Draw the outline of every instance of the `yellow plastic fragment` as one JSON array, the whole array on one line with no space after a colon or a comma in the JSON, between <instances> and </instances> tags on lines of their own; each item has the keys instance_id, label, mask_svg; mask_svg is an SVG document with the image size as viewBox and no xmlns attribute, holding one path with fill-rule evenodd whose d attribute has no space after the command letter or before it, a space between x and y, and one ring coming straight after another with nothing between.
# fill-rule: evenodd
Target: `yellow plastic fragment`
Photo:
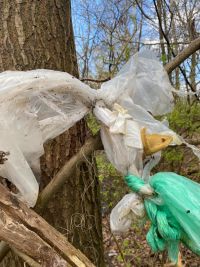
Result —
<instances>
[{"instance_id":1,"label":"yellow plastic fragment","mask_svg":"<svg viewBox=\"0 0 200 267\"><path fill-rule=\"evenodd\" d=\"M147 134L146 132L146 128L143 128L141 131L141 137L144 149L144 153L147 155L150 155L159 151L167 147L173 141L173 137L172 136L157 134Z\"/></svg>"}]
</instances>

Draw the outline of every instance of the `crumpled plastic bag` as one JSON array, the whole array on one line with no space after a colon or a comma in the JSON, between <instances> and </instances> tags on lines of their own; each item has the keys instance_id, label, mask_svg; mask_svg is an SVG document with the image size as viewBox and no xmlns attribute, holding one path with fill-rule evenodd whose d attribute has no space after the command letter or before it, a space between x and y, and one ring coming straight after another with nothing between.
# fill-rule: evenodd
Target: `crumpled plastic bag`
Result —
<instances>
[{"instance_id":1,"label":"crumpled plastic bag","mask_svg":"<svg viewBox=\"0 0 200 267\"><path fill-rule=\"evenodd\" d=\"M148 133L164 134L174 137L171 145L180 144L184 141L168 128L166 124L154 119L152 115L162 115L173 110L173 101L172 88L167 75L162 65L150 51L142 51L133 56L115 77L109 81L102 84L99 90L93 89L67 73L49 70L15 71L8 71L0 73L0 124L1 128L0 137L2 145L0 149L10 153L7 162L0 166L0 175L11 181L19 190L18 196L30 206L34 206L38 193L38 184L36 178L40 171L39 157L44 153L43 144L50 139L54 138L68 129L92 110L101 124L101 138L108 158L118 170L125 174L130 173L140 175L148 180L152 166L158 163L160 157L148 157L148 163L144 165L144 153L140 133L141 129L145 127ZM195 147L191 147L196 155L200 157L199 150Z\"/></svg>"},{"instance_id":2,"label":"crumpled plastic bag","mask_svg":"<svg viewBox=\"0 0 200 267\"><path fill-rule=\"evenodd\" d=\"M145 217L145 211L143 201L141 197L137 194L135 193L129 193L124 196L121 200L112 210L110 216L110 223L111 231L114 233L120 233L128 231L131 225L134 221L141 220Z\"/></svg>"},{"instance_id":3,"label":"crumpled plastic bag","mask_svg":"<svg viewBox=\"0 0 200 267\"><path fill-rule=\"evenodd\" d=\"M142 167L142 159L143 147L140 134L140 129L137 122L134 122L133 118L120 106L114 103L114 109L115 110L111 111L100 103L97 103L93 111L98 120L102 123L101 132L101 137L104 147L107 156L109 160L118 170L124 174L131 170L138 174Z\"/></svg>"},{"instance_id":4,"label":"crumpled plastic bag","mask_svg":"<svg viewBox=\"0 0 200 267\"><path fill-rule=\"evenodd\" d=\"M130 97L134 103L140 106L145 110L156 116L165 114L170 112L173 108L173 103L174 101L172 93L173 88L170 83L168 76L161 63L152 51L147 50L143 50L131 57L128 61L114 78L102 84L100 93L106 104L110 106L122 98Z\"/></svg>"},{"instance_id":5,"label":"crumpled plastic bag","mask_svg":"<svg viewBox=\"0 0 200 267\"><path fill-rule=\"evenodd\" d=\"M72 126L90 111L89 103L93 102L96 95L96 91L91 89L90 87L82 83L69 74L65 73L48 70L35 70L26 72L14 71L9 71L0 73L0 124L1 128L0 133L0 149L5 152L9 152L8 160L2 165L0 165L0 175L8 179L16 186L19 191L18 196L31 207L35 205L37 199L39 187L35 175L40 174L40 164L39 159L44 152L43 144L47 141L57 136Z\"/></svg>"}]
</instances>

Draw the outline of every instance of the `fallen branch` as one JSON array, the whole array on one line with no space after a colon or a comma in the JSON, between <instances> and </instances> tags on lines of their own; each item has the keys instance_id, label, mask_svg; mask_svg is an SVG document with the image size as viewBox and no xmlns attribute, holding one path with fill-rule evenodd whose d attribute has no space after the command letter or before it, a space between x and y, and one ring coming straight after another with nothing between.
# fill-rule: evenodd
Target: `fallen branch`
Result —
<instances>
[{"instance_id":1,"label":"fallen branch","mask_svg":"<svg viewBox=\"0 0 200 267\"><path fill-rule=\"evenodd\" d=\"M45 220L10 193L4 186L0 184L0 238L8 243L15 248L26 254L29 257L42 266L47 267L53 266L58 267L72 266L77 267L83 266L84 267L95 267L80 251L76 249L68 242L64 236L46 222Z\"/></svg>"},{"instance_id":2,"label":"fallen branch","mask_svg":"<svg viewBox=\"0 0 200 267\"><path fill-rule=\"evenodd\" d=\"M94 150L101 149L102 149L102 145L101 140L99 135L97 135L97 136L89 138L76 155L75 155L68 161L66 163L57 174L51 181L44 189L40 194L35 209L37 212L41 212L45 208L53 194L55 194L62 186L65 183L66 179L72 175L77 165L84 161L86 158L92 154ZM10 249L8 245L3 240L0 244L0 261L2 261L5 256L6 256ZM22 255L17 253L20 258Z\"/></svg>"}]
</instances>

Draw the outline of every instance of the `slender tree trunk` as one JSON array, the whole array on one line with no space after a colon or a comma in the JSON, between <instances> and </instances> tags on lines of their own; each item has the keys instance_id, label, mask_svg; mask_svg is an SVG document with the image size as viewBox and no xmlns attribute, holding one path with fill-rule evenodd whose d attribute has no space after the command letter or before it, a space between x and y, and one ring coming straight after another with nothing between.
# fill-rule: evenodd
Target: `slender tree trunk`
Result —
<instances>
[{"instance_id":1,"label":"slender tree trunk","mask_svg":"<svg viewBox=\"0 0 200 267\"><path fill-rule=\"evenodd\" d=\"M178 49L179 51L177 35L176 23L174 17L172 19L172 23L171 28L172 32L171 39L172 39L174 44L173 45L175 54L178 55ZM180 71L178 67L175 69L175 73L174 84L176 89L180 89ZM171 11L173 8L174 2L171 1L170 3L171 7L170 5Z\"/></svg>"},{"instance_id":2,"label":"slender tree trunk","mask_svg":"<svg viewBox=\"0 0 200 267\"><path fill-rule=\"evenodd\" d=\"M167 59L167 55L166 54L164 40L165 42L164 38L160 24L158 24L159 28L159 36L161 48L162 57L163 65L166 64ZM157 6L160 17L160 21L161 25L163 24L163 20L162 7L162 2L161 0L157 0Z\"/></svg>"},{"instance_id":3,"label":"slender tree trunk","mask_svg":"<svg viewBox=\"0 0 200 267\"><path fill-rule=\"evenodd\" d=\"M44 0L40 1L36 0L29 1L21 0L0 0L0 70L26 70L39 68L43 68L66 71L74 75L78 76L78 71L75 51L71 19L70 0ZM59 193L55 195L43 215L48 221L60 231L69 237L69 239L76 247L81 249L97 266L103 266L102 234L101 227L101 218L99 198L98 183L95 173L95 165L90 159L86 159L85 163L80 166ZM88 131L84 119L81 122L54 140L45 145L45 154L41 160L42 171L41 188L43 188L59 170L63 166L64 162L77 152L83 144L88 136ZM13 255L6 258L1 266L24 266L20 260L13 260Z\"/></svg>"},{"instance_id":4,"label":"slender tree trunk","mask_svg":"<svg viewBox=\"0 0 200 267\"><path fill-rule=\"evenodd\" d=\"M195 77L196 79L196 74L197 58L196 53L194 53L193 55L192 53L191 60L191 66L190 77L190 81L194 90L195 92L196 90L196 82ZM190 41L192 42L196 37L196 36L195 19L191 19L193 20L190 20L188 24L189 24L189 31Z\"/></svg>"}]
</instances>

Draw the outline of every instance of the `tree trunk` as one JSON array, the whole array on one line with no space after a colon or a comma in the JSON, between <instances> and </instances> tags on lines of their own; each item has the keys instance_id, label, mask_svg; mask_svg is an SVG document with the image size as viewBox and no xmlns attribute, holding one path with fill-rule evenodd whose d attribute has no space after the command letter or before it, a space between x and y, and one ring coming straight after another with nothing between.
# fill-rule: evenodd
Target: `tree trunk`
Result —
<instances>
[{"instance_id":1,"label":"tree trunk","mask_svg":"<svg viewBox=\"0 0 200 267\"><path fill-rule=\"evenodd\" d=\"M71 19L70 0L46 0L40 1L34 0L30 1L20 0L0 0L0 70L26 70L40 68L44 68L65 71L77 76L78 74ZM85 163L78 167L75 173L66 183L62 190L53 197L45 212L41 215L60 231L65 234L74 245L81 250L98 266L103 266L103 255L102 242L101 219L98 183L95 173L95 165L90 159L86 159ZM63 165L66 160L70 159L80 148L88 137L89 132L87 128L84 119L81 122L57 138L45 145L45 154L41 160L42 171L41 188L45 186ZM2 266L23 266L22 262L11 257L7 257Z\"/></svg>"}]
</instances>

